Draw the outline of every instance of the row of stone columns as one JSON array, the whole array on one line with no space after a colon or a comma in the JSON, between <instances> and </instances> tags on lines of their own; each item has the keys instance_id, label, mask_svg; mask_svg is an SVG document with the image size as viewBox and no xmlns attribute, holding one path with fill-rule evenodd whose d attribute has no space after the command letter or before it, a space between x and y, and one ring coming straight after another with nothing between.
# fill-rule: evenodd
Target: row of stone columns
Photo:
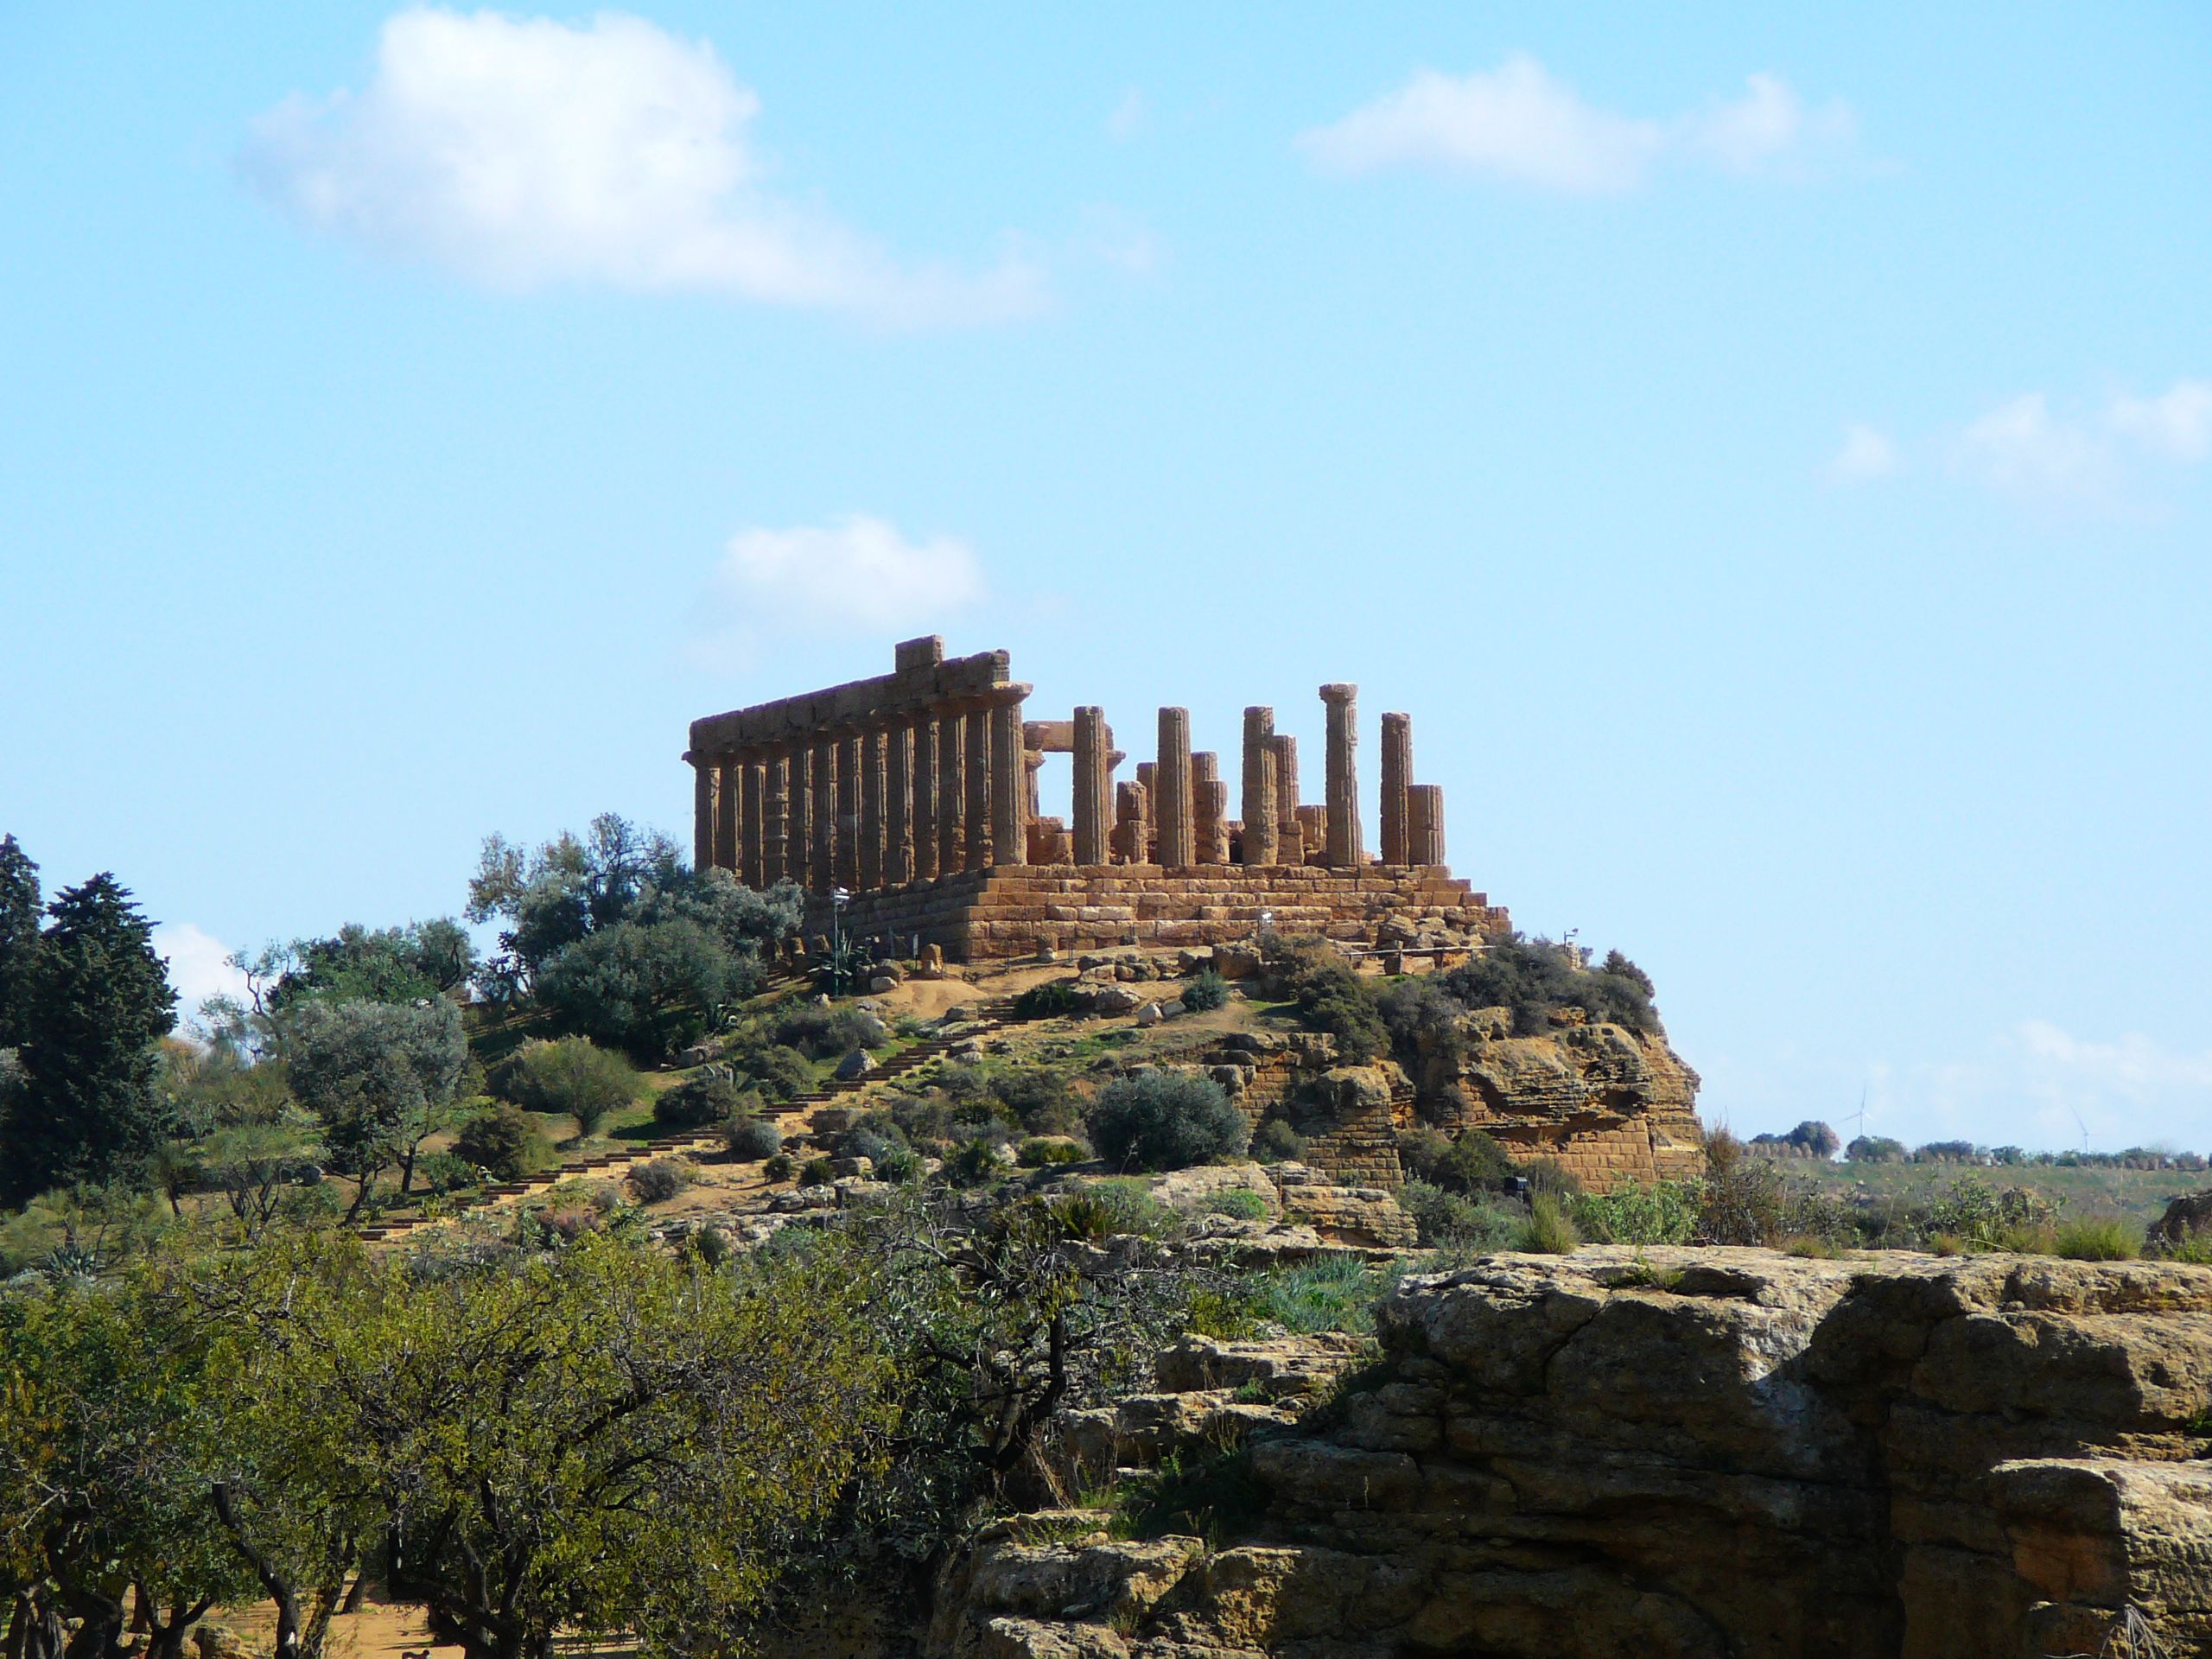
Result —
<instances>
[{"instance_id":1,"label":"row of stone columns","mask_svg":"<svg viewBox=\"0 0 2212 1659\"><path fill-rule=\"evenodd\" d=\"M1023 783L1022 706L1030 688L1014 683L996 688L986 698L767 748L691 757L695 770L695 860L733 871L747 887L764 887L788 879L820 893L840 886L865 892L946 874L1026 861L1028 813Z\"/></svg>"}]
</instances>

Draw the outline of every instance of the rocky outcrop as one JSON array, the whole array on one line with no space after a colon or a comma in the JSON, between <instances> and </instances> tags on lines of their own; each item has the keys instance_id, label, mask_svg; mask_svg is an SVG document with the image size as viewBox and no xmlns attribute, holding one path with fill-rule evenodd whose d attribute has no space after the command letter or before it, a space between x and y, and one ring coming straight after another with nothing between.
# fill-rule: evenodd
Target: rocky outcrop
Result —
<instances>
[{"instance_id":1,"label":"rocky outcrop","mask_svg":"<svg viewBox=\"0 0 2212 1659\"><path fill-rule=\"evenodd\" d=\"M1540 1036L1514 1036L1508 1009L1478 1009L1460 1021L1458 1043L1423 1053L1414 1069L1421 1097L1446 1129L1482 1128L1517 1157L1545 1156L1560 1163L1596 1191L1625 1179L1643 1181L1693 1177L1702 1171L1702 1133L1694 1110L1699 1076L1672 1050L1662 1032L1637 1033L1613 1024L1572 1023L1580 1010L1560 1010L1559 1024Z\"/></svg>"},{"instance_id":2,"label":"rocky outcrop","mask_svg":"<svg viewBox=\"0 0 2212 1659\"><path fill-rule=\"evenodd\" d=\"M1217 1343L1161 1364L1163 1397L1090 1427L1093 1447L1116 1461L1243 1440L1257 1518L1234 1536L1114 1541L1098 1514L1040 1518L1049 1539L1008 1530L988 1539L947 1578L925 1647L938 1656L1091 1656L1097 1659L1397 1659L1400 1655L1937 1657L2094 1654L2118 1622L2133 1619L2176 1654L2212 1650L2212 1466L2202 1461L2212 1403L2212 1269L2168 1263L2077 1263L2019 1256L1802 1260L1762 1251L1592 1249L1563 1258L1497 1255L1455 1274L1405 1280L1381 1306L1378 1362L1337 1382L1326 1404L1287 1427L1282 1405L1330 1391L1273 1395L1255 1367L1306 1363L1236 1357Z\"/></svg>"}]
</instances>

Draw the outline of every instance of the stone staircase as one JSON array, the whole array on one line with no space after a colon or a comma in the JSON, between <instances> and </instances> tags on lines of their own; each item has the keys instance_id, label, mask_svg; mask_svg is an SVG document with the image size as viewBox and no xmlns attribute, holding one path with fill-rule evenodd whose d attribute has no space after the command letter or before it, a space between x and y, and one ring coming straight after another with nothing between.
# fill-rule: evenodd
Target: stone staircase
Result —
<instances>
[{"instance_id":1,"label":"stone staircase","mask_svg":"<svg viewBox=\"0 0 2212 1659\"><path fill-rule=\"evenodd\" d=\"M522 1180L489 1184L458 1198L463 1209L483 1210L546 1191L563 1180L594 1175L619 1180L633 1166L663 1156L719 1147L719 1132L702 1130L658 1136L632 1147L576 1157ZM871 1085L906 1077L944 1058L954 1048L977 1039L987 1033L965 1028L959 1036L934 1036L911 1045L859 1078L833 1081L773 1109L770 1116L786 1139L811 1134L817 1113ZM368 1243L392 1243L427 1228L444 1225L455 1217L410 1217L365 1224L357 1233ZM995 1029L1012 1017L1012 999L1001 998L979 1005L972 1024Z\"/></svg>"}]
</instances>

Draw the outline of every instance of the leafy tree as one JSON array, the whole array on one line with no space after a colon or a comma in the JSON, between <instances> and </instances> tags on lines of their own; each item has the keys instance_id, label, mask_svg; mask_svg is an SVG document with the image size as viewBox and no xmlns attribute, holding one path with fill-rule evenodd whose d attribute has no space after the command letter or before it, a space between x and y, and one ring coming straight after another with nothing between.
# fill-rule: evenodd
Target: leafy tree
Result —
<instances>
[{"instance_id":1,"label":"leafy tree","mask_svg":"<svg viewBox=\"0 0 2212 1659\"><path fill-rule=\"evenodd\" d=\"M696 922L678 918L648 924L621 922L596 931L556 956L538 978L539 1000L564 1029L651 1061L661 1060L699 1037L758 982L758 971L749 961L735 959Z\"/></svg>"},{"instance_id":2,"label":"leafy tree","mask_svg":"<svg viewBox=\"0 0 2212 1659\"><path fill-rule=\"evenodd\" d=\"M1836 1132L1824 1122L1808 1120L1802 1122L1783 1138L1802 1155L1826 1159L1833 1157L1842 1143Z\"/></svg>"},{"instance_id":3,"label":"leafy tree","mask_svg":"<svg viewBox=\"0 0 2212 1659\"><path fill-rule=\"evenodd\" d=\"M206 1173L224 1197L234 1218L239 1223L250 1242L258 1240L280 1210L283 1196L305 1160L301 1138L287 1127L268 1122L246 1122L218 1129L207 1141L201 1152Z\"/></svg>"},{"instance_id":4,"label":"leafy tree","mask_svg":"<svg viewBox=\"0 0 2212 1659\"><path fill-rule=\"evenodd\" d=\"M467 1046L458 1010L448 1000L435 996L424 1007L398 1006L367 1001L310 1002L294 1016L288 1071L294 1090L318 1119L333 1164L359 1183L348 1219L366 1203L378 1175L397 1162L401 1170L401 1192L408 1192L422 1142L445 1122L467 1064Z\"/></svg>"},{"instance_id":5,"label":"leafy tree","mask_svg":"<svg viewBox=\"0 0 2212 1659\"><path fill-rule=\"evenodd\" d=\"M41 896L36 865L22 850L14 835L0 838L0 1049L16 1048L29 1040L34 964L41 943L40 919Z\"/></svg>"},{"instance_id":6,"label":"leafy tree","mask_svg":"<svg viewBox=\"0 0 2212 1659\"><path fill-rule=\"evenodd\" d=\"M543 1162L550 1149L545 1137L529 1116L514 1105L504 1104L476 1114L461 1126L452 1147L454 1155L504 1181L518 1180Z\"/></svg>"},{"instance_id":7,"label":"leafy tree","mask_svg":"<svg viewBox=\"0 0 2212 1659\"><path fill-rule=\"evenodd\" d=\"M1190 1073L1153 1071L1113 1079L1097 1092L1089 1116L1089 1137L1103 1158L1119 1166L1157 1170L1176 1169L1243 1151L1249 1136L1245 1116L1211 1078Z\"/></svg>"},{"instance_id":8,"label":"leafy tree","mask_svg":"<svg viewBox=\"0 0 2212 1659\"><path fill-rule=\"evenodd\" d=\"M333 938L296 941L286 954L289 961L275 986L271 1002L277 1010L307 998L407 1003L421 1001L463 984L477 966L474 944L464 930L448 918L378 931L348 923Z\"/></svg>"},{"instance_id":9,"label":"leafy tree","mask_svg":"<svg viewBox=\"0 0 2212 1659\"><path fill-rule=\"evenodd\" d=\"M125 1177L138 1169L168 1136L170 1114L154 1084L161 1059L156 1045L175 1026L175 994L151 944L151 929L124 888L104 873L76 888L66 888L48 907L50 920L30 961L29 1030L19 1052L23 1081L12 1093L0 1131L5 1158L0 1180L17 1200L61 1181Z\"/></svg>"},{"instance_id":10,"label":"leafy tree","mask_svg":"<svg viewBox=\"0 0 2212 1659\"><path fill-rule=\"evenodd\" d=\"M582 1135L592 1135L610 1113L637 1100L644 1087L638 1073L620 1054L596 1046L588 1037L567 1037L554 1040L526 1040L505 1071L499 1085L500 1095L529 1111L571 1116Z\"/></svg>"},{"instance_id":11,"label":"leafy tree","mask_svg":"<svg viewBox=\"0 0 2212 1659\"><path fill-rule=\"evenodd\" d=\"M1279 947L1268 967L1282 994L1297 1003L1300 1022L1309 1028L1334 1037L1338 1058L1347 1064L1358 1065L1371 1060L1389 1046L1389 1033L1377 1010L1375 994L1341 954L1325 940L1313 939Z\"/></svg>"},{"instance_id":12,"label":"leafy tree","mask_svg":"<svg viewBox=\"0 0 2212 1659\"><path fill-rule=\"evenodd\" d=\"M685 869L682 854L671 840L611 813L594 817L583 838L565 833L530 853L495 834L483 845L478 872L470 880L467 919L478 924L499 918L508 925L500 936L502 949L515 958L526 982L533 979L554 956L596 929L622 921L649 888L670 884Z\"/></svg>"}]
</instances>

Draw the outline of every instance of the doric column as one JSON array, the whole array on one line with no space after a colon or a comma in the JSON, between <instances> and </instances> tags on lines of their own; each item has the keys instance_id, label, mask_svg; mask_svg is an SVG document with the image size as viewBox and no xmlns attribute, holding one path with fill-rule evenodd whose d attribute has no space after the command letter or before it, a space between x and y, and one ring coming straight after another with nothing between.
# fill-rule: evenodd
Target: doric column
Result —
<instances>
[{"instance_id":1,"label":"doric column","mask_svg":"<svg viewBox=\"0 0 2212 1659\"><path fill-rule=\"evenodd\" d=\"M787 875L787 853L790 770L791 761L787 753L779 751L766 762L763 806L763 860L760 885L765 888L774 886Z\"/></svg>"},{"instance_id":2,"label":"doric column","mask_svg":"<svg viewBox=\"0 0 2212 1659\"><path fill-rule=\"evenodd\" d=\"M1280 859L1286 865L1303 864L1311 844L1305 840L1300 815L1300 787L1297 740L1294 735L1278 734L1270 742L1275 755L1276 795L1276 821Z\"/></svg>"},{"instance_id":3,"label":"doric column","mask_svg":"<svg viewBox=\"0 0 2212 1659\"><path fill-rule=\"evenodd\" d=\"M1154 805L1158 818L1159 861L1164 868L1186 868L1196 861L1188 710L1179 707L1163 707L1159 714Z\"/></svg>"},{"instance_id":4,"label":"doric column","mask_svg":"<svg viewBox=\"0 0 2212 1659\"><path fill-rule=\"evenodd\" d=\"M813 891L826 895L837 885L836 861L837 772L837 745L827 736L818 738L813 746L811 788L812 852L810 861Z\"/></svg>"},{"instance_id":5,"label":"doric column","mask_svg":"<svg viewBox=\"0 0 2212 1659\"><path fill-rule=\"evenodd\" d=\"M875 891L886 885L884 879L887 758L885 734L879 728L864 732L859 736L861 777L859 824L855 863L856 891Z\"/></svg>"},{"instance_id":6,"label":"doric column","mask_svg":"<svg viewBox=\"0 0 2212 1659\"><path fill-rule=\"evenodd\" d=\"M1329 865L1340 869L1357 868L1363 861L1357 770L1357 686L1334 682L1319 688L1326 715L1325 785L1325 802L1327 828L1326 855Z\"/></svg>"},{"instance_id":7,"label":"doric column","mask_svg":"<svg viewBox=\"0 0 2212 1659\"><path fill-rule=\"evenodd\" d=\"M1226 817L1229 792L1226 782L1216 777L1193 780L1193 798L1195 818L1195 861L1202 865L1226 865L1229 848Z\"/></svg>"},{"instance_id":8,"label":"doric column","mask_svg":"<svg viewBox=\"0 0 2212 1659\"><path fill-rule=\"evenodd\" d=\"M1273 709L1263 706L1249 706L1244 710L1242 787L1242 863L1251 868L1274 866L1279 861L1274 751L1273 747Z\"/></svg>"},{"instance_id":9,"label":"doric column","mask_svg":"<svg viewBox=\"0 0 2212 1659\"><path fill-rule=\"evenodd\" d=\"M747 887L759 891L764 885L765 845L764 818L765 808L766 768L761 760L747 760L742 767L742 804L738 869L741 880Z\"/></svg>"},{"instance_id":10,"label":"doric column","mask_svg":"<svg viewBox=\"0 0 2212 1659\"><path fill-rule=\"evenodd\" d=\"M991 863L991 723L988 704L968 710L964 722L964 864L969 872L982 872Z\"/></svg>"},{"instance_id":11,"label":"doric column","mask_svg":"<svg viewBox=\"0 0 2212 1659\"><path fill-rule=\"evenodd\" d=\"M1440 785L1415 785L1409 786L1408 807L1409 849L1408 862L1419 866L1441 865L1446 862L1443 790Z\"/></svg>"},{"instance_id":12,"label":"doric column","mask_svg":"<svg viewBox=\"0 0 2212 1659\"><path fill-rule=\"evenodd\" d=\"M1083 706L1074 710L1072 833L1073 859L1077 866L1103 865L1109 862L1109 755L1112 738L1098 706Z\"/></svg>"},{"instance_id":13,"label":"doric column","mask_svg":"<svg viewBox=\"0 0 2212 1659\"><path fill-rule=\"evenodd\" d=\"M937 717L939 760L938 803L939 826L939 874L950 875L964 868L966 836L965 746L965 715L959 710L941 711Z\"/></svg>"},{"instance_id":14,"label":"doric column","mask_svg":"<svg viewBox=\"0 0 2212 1659\"><path fill-rule=\"evenodd\" d=\"M1027 815L1025 811L1025 748L1022 729L1023 704L1030 689L1027 684L1001 686L995 692L990 715L990 759L991 862L995 865L1020 865L1027 862Z\"/></svg>"},{"instance_id":15,"label":"doric column","mask_svg":"<svg viewBox=\"0 0 2212 1659\"><path fill-rule=\"evenodd\" d=\"M853 892L859 887L862 744L858 732L846 732L836 739L836 813L833 860L836 884Z\"/></svg>"},{"instance_id":16,"label":"doric column","mask_svg":"<svg viewBox=\"0 0 2212 1659\"><path fill-rule=\"evenodd\" d=\"M733 753L718 757L719 779L714 865L734 872L737 870L742 794L742 765Z\"/></svg>"},{"instance_id":17,"label":"doric column","mask_svg":"<svg viewBox=\"0 0 2212 1659\"><path fill-rule=\"evenodd\" d=\"M939 868L938 791L940 769L938 718L932 714L925 714L912 726L912 818L913 852L912 880L934 879Z\"/></svg>"},{"instance_id":18,"label":"doric column","mask_svg":"<svg viewBox=\"0 0 2212 1659\"><path fill-rule=\"evenodd\" d=\"M912 820L914 734L911 724L902 721L893 726L885 735L886 775L884 886L901 887L914 880L914 846Z\"/></svg>"},{"instance_id":19,"label":"doric column","mask_svg":"<svg viewBox=\"0 0 2212 1659\"><path fill-rule=\"evenodd\" d=\"M1141 782L1124 781L1116 786L1116 853L1121 862L1141 866L1147 862L1149 838L1147 790Z\"/></svg>"},{"instance_id":20,"label":"doric column","mask_svg":"<svg viewBox=\"0 0 2212 1659\"><path fill-rule=\"evenodd\" d=\"M803 743L790 749L788 766L789 779L787 817L785 845L785 874L804 890L812 883L812 750Z\"/></svg>"},{"instance_id":21,"label":"doric column","mask_svg":"<svg viewBox=\"0 0 2212 1659\"><path fill-rule=\"evenodd\" d=\"M687 756L695 768L694 865L700 871L712 867L715 856L715 841L719 791L719 769L710 756L695 755Z\"/></svg>"},{"instance_id":22,"label":"doric column","mask_svg":"<svg viewBox=\"0 0 2212 1659\"><path fill-rule=\"evenodd\" d=\"M1413 783L1410 715L1402 712L1385 712L1382 717L1380 830L1382 861L1387 866L1402 866L1413 861L1409 855L1407 791Z\"/></svg>"}]
</instances>

